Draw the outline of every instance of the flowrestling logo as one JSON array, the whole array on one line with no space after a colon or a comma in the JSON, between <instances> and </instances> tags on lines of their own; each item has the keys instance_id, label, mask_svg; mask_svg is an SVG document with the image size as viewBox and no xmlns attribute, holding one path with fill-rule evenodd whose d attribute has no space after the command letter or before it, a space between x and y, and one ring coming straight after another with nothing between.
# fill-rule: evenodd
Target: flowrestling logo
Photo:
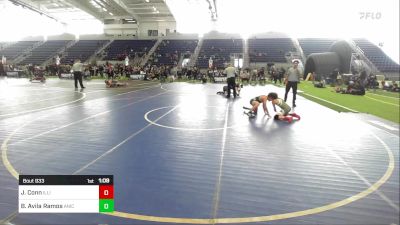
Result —
<instances>
[{"instance_id":1,"label":"flowrestling logo","mask_svg":"<svg viewBox=\"0 0 400 225\"><path fill-rule=\"evenodd\" d=\"M373 12L367 11L365 12L359 12L359 16L360 20L380 20L382 17L382 13L380 12Z\"/></svg>"}]
</instances>

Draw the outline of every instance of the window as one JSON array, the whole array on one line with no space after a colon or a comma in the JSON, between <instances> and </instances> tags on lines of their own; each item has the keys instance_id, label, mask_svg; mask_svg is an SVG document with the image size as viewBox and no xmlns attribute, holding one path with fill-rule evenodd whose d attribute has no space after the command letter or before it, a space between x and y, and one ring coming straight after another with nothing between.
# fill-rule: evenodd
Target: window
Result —
<instances>
[{"instance_id":1,"label":"window","mask_svg":"<svg viewBox=\"0 0 400 225\"><path fill-rule=\"evenodd\" d=\"M148 30L148 36L158 36L158 30Z\"/></svg>"}]
</instances>

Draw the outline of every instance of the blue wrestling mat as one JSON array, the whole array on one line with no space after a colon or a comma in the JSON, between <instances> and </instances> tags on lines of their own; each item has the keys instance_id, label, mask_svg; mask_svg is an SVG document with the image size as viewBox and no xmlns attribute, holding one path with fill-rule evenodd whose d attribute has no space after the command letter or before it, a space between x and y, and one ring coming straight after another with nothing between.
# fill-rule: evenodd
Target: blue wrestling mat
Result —
<instances>
[{"instance_id":1,"label":"blue wrestling mat","mask_svg":"<svg viewBox=\"0 0 400 225\"><path fill-rule=\"evenodd\" d=\"M216 94L224 84L199 84L179 83L161 84L154 82L134 82L123 88L105 89L104 83L88 82L85 89L75 91L71 86L71 81L49 80L46 85L10 80L8 84L2 83L0 102L0 134L2 163L0 167L0 224L165 224L172 223L197 224L323 224L399 224L399 125L370 116L336 112L298 96L295 112L301 116L301 120L290 123L274 120L264 115L261 105L256 119L249 119L243 112L243 106L250 107L249 100L256 96L276 91L281 98L285 90L271 85L261 86L244 86L239 98L228 99ZM108 174L114 176L114 213L18 213L18 176L22 174L63 175L94 175ZM268 103L269 112L273 114L273 107Z\"/></svg>"}]
</instances>

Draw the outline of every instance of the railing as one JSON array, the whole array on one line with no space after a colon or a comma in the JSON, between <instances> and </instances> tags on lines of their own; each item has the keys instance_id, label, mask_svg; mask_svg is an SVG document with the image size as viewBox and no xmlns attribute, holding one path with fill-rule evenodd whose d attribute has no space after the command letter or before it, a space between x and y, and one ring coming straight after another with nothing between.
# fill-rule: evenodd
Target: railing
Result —
<instances>
[{"instance_id":1,"label":"railing","mask_svg":"<svg viewBox=\"0 0 400 225\"><path fill-rule=\"evenodd\" d=\"M28 48L17 56L17 57L12 60L13 65L14 64L17 64L21 62L28 57L32 55L32 50L33 50L38 47L45 43L44 41L40 41L36 43L32 46L33 47Z\"/></svg>"},{"instance_id":2,"label":"railing","mask_svg":"<svg viewBox=\"0 0 400 225\"><path fill-rule=\"evenodd\" d=\"M184 55L186 54L182 53L181 52L179 60L176 66L181 66L183 62L184 59Z\"/></svg>"},{"instance_id":3,"label":"railing","mask_svg":"<svg viewBox=\"0 0 400 225\"><path fill-rule=\"evenodd\" d=\"M293 38L292 41L296 49L300 54L300 56L303 62L304 65L306 61L306 57L302 49L298 40L299 39Z\"/></svg>"},{"instance_id":4,"label":"railing","mask_svg":"<svg viewBox=\"0 0 400 225\"><path fill-rule=\"evenodd\" d=\"M96 58L96 56L103 52L104 50L105 49L115 40L113 39L109 41L105 43L104 43L102 47L96 51L89 57L88 58L85 63L91 62L92 60ZM105 56L101 56L98 60L102 60L104 57Z\"/></svg>"},{"instance_id":5,"label":"railing","mask_svg":"<svg viewBox=\"0 0 400 225\"><path fill-rule=\"evenodd\" d=\"M361 60L363 60L366 65L370 68L371 72L375 73L380 72L378 68L365 56L364 51L353 41L355 40L348 40L348 42L354 51L357 53Z\"/></svg>"},{"instance_id":6,"label":"railing","mask_svg":"<svg viewBox=\"0 0 400 225\"><path fill-rule=\"evenodd\" d=\"M79 40L75 40L68 42L69 43L65 46L65 50L75 45L78 41Z\"/></svg>"},{"instance_id":7,"label":"railing","mask_svg":"<svg viewBox=\"0 0 400 225\"><path fill-rule=\"evenodd\" d=\"M250 63L250 59L248 51L248 39L243 39L243 68L245 68L249 67Z\"/></svg>"},{"instance_id":8,"label":"railing","mask_svg":"<svg viewBox=\"0 0 400 225\"><path fill-rule=\"evenodd\" d=\"M41 65L43 66L48 64L52 62L54 56L58 55L62 55L62 53L66 51L66 50L74 45L78 42L77 40L73 40L69 42L64 46L60 47L56 52L56 53L53 54L48 57Z\"/></svg>"},{"instance_id":9,"label":"railing","mask_svg":"<svg viewBox=\"0 0 400 225\"><path fill-rule=\"evenodd\" d=\"M190 60L188 66L190 67L194 67L192 66L196 65L197 61L201 48L203 44L203 38L200 38L193 54L191 55Z\"/></svg>"},{"instance_id":10,"label":"railing","mask_svg":"<svg viewBox=\"0 0 400 225\"><path fill-rule=\"evenodd\" d=\"M163 40L162 36L161 38L160 36L157 41L154 45L145 56L140 65L143 66L146 64L149 59L152 54L153 56L153 54L159 45Z\"/></svg>"}]
</instances>

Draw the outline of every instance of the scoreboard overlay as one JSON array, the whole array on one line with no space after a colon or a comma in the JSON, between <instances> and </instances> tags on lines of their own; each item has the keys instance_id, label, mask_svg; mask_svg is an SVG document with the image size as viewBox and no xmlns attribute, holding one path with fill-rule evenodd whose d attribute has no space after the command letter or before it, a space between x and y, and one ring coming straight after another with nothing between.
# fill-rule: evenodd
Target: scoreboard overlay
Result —
<instances>
[{"instance_id":1,"label":"scoreboard overlay","mask_svg":"<svg viewBox=\"0 0 400 225\"><path fill-rule=\"evenodd\" d=\"M18 203L19 213L91 213L114 212L114 198L113 175L19 175L19 196Z\"/></svg>"}]
</instances>

